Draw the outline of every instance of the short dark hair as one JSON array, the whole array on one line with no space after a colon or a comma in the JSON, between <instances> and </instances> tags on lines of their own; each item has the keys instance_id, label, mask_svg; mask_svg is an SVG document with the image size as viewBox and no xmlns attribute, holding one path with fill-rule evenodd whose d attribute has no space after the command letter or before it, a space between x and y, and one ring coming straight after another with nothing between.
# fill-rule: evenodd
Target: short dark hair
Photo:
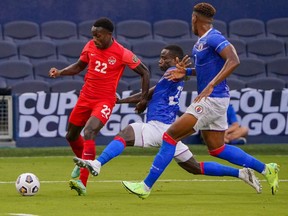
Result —
<instances>
[{"instance_id":1,"label":"short dark hair","mask_svg":"<svg viewBox=\"0 0 288 216\"><path fill-rule=\"evenodd\" d=\"M183 50L180 46L176 45L169 45L164 48L165 49L169 50L170 53L174 58L179 57L177 58L182 59L184 57L184 53Z\"/></svg>"},{"instance_id":2,"label":"short dark hair","mask_svg":"<svg viewBox=\"0 0 288 216\"><path fill-rule=\"evenodd\" d=\"M112 33L114 31L114 27L113 23L110 19L105 17L102 17L98 19L98 21L97 19L93 25L95 27L101 27L107 30Z\"/></svg>"},{"instance_id":3,"label":"short dark hair","mask_svg":"<svg viewBox=\"0 0 288 216\"><path fill-rule=\"evenodd\" d=\"M209 18L213 18L214 14L215 16L216 10L211 4L207 3L200 3L196 4L193 8L193 11L198 13L204 16Z\"/></svg>"}]
</instances>

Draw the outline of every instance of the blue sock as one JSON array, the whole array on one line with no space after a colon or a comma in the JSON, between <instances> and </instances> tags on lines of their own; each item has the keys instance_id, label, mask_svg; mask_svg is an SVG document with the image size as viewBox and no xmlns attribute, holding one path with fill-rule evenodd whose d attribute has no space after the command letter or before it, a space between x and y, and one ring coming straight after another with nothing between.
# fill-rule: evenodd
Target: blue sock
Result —
<instances>
[{"instance_id":1,"label":"blue sock","mask_svg":"<svg viewBox=\"0 0 288 216\"><path fill-rule=\"evenodd\" d=\"M214 151L210 152L210 154L217 157L228 161L234 164L241 166L250 168L260 173L265 169L265 164L248 154L241 149L235 146L229 145L225 145Z\"/></svg>"},{"instance_id":2,"label":"blue sock","mask_svg":"<svg viewBox=\"0 0 288 216\"><path fill-rule=\"evenodd\" d=\"M204 175L215 176L227 176L238 177L239 175L239 170L235 168L223 165L216 162L201 162L201 170L202 170Z\"/></svg>"},{"instance_id":3,"label":"blue sock","mask_svg":"<svg viewBox=\"0 0 288 216\"><path fill-rule=\"evenodd\" d=\"M116 157L122 153L125 148L125 144L118 139L114 139L114 140L110 142L97 159L101 164L101 166L102 166L109 161L115 157Z\"/></svg>"},{"instance_id":4,"label":"blue sock","mask_svg":"<svg viewBox=\"0 0 288 216\"><path fill-rule=\"evenodd\" d=\"M162 146L161 147L154 160L149 173L147 177L145 178L144 182L149 188L153 188L152 187L157 180L174 157L176 147L176 143L172 144L168 143L167 140L163 140L166 138L163 138Z\"/></svg>"}]
</instances>

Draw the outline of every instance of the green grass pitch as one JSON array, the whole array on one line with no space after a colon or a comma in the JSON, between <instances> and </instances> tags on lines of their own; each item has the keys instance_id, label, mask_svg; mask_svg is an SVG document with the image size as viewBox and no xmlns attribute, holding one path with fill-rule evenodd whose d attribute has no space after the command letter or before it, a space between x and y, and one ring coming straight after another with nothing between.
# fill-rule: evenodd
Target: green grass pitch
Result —
<instances>
[{"instance_id":1,"label":"green grass pitch","mask_svg":"<svg viewBox=\"0 0 288 216\"><path fill-rule=\"evenodd\" d=\"M42 149L0 149L0 216L5 215L73 216L86 215L108 216L113 215L122 216L143 216L175 215L186 216L204 216L208 215L219 216L243 216L288 215L288 158L287 153L288 145L247 147L247 151L258 153L253 155L265 162L278 162L281 166L279 175L280 179L280 191L273 197L267 183L261 175L257 173L263 186L263 194L258 194L248 185L237 179L229 177L219 177L195 176L185 172L173 161L155 185L151 194L146 200L142 200L134 195L129 194L121 185L121 180L141 180L146 176L157 150L139 150L127 149L126 153L115 159L103 167L99 176L95 177L90 176L87 189L87 195L83 197L78 196L75 191L71 191L68 186L69 176L74 165L72 161L72 154L70 149L66 148L54 150ZM34 197L23 197L16 192L15 181L18 175L25 172L31 172L37 175L41 181L40 191ZM204 147L200 146L192 149L199 161L209 160L229 164L223 161L207 155ZM281 149L278 153L275 148ZM19 157L21 154L28 157ZM9 155L4 157L2 154Z\"/></svg>"}]
</instances>

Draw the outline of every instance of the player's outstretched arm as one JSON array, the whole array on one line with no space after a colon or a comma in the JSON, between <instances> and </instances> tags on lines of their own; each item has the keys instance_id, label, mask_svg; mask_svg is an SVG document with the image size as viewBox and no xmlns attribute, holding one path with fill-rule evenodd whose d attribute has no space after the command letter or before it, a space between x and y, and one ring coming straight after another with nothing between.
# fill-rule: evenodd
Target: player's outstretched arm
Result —
<instances>
[{"instance_id":1,"label":"player's outstretched arm","mask_svg":"<svg viewBox=\"0 0 288 216\"><path fill-rule=\"evenodd\" d=\"M69 76L75 75L79 73L85 69L87 65L87 63L80 60L77 61L77 62L70 65L65 68L58 70L57 68L53 67L49 70L49 77L54 78L58 77L59 76Z\"/></svg>"},{"instance_id":2,"label":"player's outstretched arm","mask_svg":"<svg viewBox=\"0 0 288 216\"><path fill-rule=\"evenodd\" d=\"M170 70L167 72L166 72L164 76L169 80L175 81L178 80L182 79L186 76L189 76L196 75L195 69L193 68L188 68L191 64L191 62L190 57L186 55L186 56L180 61L178 57L176 59L177 64L176 65L176 69Z\"/></svg>"}]
</instances>

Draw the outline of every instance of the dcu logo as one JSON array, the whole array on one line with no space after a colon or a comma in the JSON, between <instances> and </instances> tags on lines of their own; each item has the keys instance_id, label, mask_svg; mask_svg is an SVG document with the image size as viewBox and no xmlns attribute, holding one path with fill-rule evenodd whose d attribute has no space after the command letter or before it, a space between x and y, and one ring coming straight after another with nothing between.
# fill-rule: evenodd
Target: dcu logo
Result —
<instances>
[{"instance_id":1,"label":"dcu logo","mask_svg":"<svg viewBox=\"0 0 288 216\"><path fill-rule=\"evenodd\" d=\"M116 63L116 58L112 56L108 58L108 64L113 65Z\"/></svg>"},{"instance_id":2,"label":"dcu logo","mask_svg":"<svg viewBox=\"0 0 288 216\"><path fill-rule=\"evenodd\" d=\"M198 114L201 114L203 111L203 107L199 105L198 104L195 108L195 112Z\"/></svg>"}]
</instances>

